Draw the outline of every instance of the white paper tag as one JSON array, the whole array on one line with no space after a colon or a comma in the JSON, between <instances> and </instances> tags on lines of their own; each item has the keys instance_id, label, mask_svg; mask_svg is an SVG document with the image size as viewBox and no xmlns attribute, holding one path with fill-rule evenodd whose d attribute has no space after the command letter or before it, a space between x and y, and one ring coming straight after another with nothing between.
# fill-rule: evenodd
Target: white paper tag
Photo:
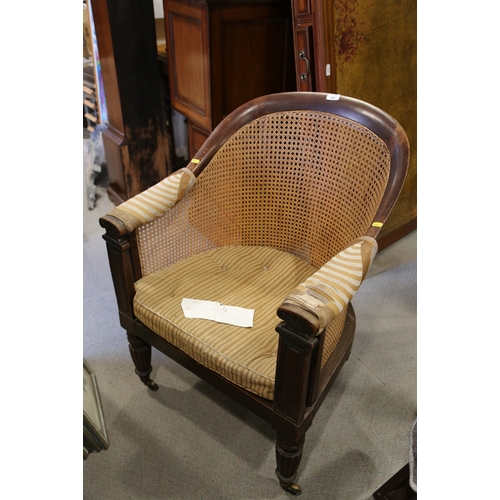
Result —
<instances>
[{"instance_id":1,"label":"white paper tag","mask_svg":"<svg viewBox=\"0 0 500 500\"><path fill-rule=\"evenodd\" d=\"M183 298L181 304L185 318L192 318L205 319L241 327L253 327L254 310L222 304L217 302Z\"/></svg>"},{"instance_id":2,"label":"white paper tag","mask_svg":"<svg viewBox=\"0 0 500 500\"><path fill-rule=\"evenodd\" d=\"M339 100L340 98L340 94L327 94L326 99L327 100Z\"/></svg>"}]
</instances>

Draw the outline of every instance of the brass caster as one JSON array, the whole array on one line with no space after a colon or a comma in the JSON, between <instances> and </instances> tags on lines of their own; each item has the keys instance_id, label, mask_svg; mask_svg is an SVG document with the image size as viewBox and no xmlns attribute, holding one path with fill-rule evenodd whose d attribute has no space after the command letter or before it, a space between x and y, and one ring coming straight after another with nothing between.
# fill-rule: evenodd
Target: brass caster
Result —
<instances>
[{"instance_id":1,"label":"brass caster","mask_svg":"<svg viewBox=\"0 0 500 500\"><path fill-rule=\"evenodd\" d=\"M150 380L145 383L149 389L153 391L157 391L159 388L159 387L154 381L150 379Z\"/></svg>"},{"instance_id":2,"label":"brass caster","mask_svg":"<svg viewBox=\"0 0 500 500\"><path fill-rule=\"evenodd\" d=\"M301 488L299 485L292 483L280 483L281 487L287 492L290 493L295 496L298 496L302 493Z\"/></svg>"}]
</instances>

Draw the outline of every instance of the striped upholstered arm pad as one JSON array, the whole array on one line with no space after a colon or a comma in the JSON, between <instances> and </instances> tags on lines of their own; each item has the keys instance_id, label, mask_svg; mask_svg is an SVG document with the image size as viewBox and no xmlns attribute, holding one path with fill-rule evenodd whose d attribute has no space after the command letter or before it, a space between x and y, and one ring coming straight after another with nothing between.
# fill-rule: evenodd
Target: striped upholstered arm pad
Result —
<instances>
[{"instance_id":1,"label":"striped upholstered arm pad","mask_svg":"<svg viewBox=\"0 0 500 500\"><path fill-rule=\"evenodd\" d=\"M134 230L138 227L159 217L176 204L185 194L189 192L196 182L196 178L192 171L186 168L182 168L150 188L128 200L113 209L109 214L121 220L125 225L129 232Z\"/></svg>"},{"instance_id":2,"label":"striped upholstered arm pad","mask_svg":"<svg viewBox=\"0 0 500 500\"><path fill-rule=\"evenodd\" d=\"M337 316L346 308L361 284L378 250L378 246L375 239L368 237L362 237L355 240L346 248L335 256L321 268L299 285L285 298L284 303L297 304L316 315L320 322L320 332Z\"/></svg>"}]
</instances>

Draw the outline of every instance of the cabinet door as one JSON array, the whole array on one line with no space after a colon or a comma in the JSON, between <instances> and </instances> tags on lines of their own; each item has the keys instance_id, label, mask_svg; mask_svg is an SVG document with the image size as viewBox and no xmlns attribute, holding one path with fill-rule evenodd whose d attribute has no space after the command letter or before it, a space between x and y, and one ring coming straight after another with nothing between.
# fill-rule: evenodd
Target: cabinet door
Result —
<instances>
[{"instance_id":1,"label":"cabinet door","mask_svg":"<svg viewBox=\"0 0 500 500\"><path fill-rule=\"evenodd\" d=\"M168 56L171 70L169 73L171 93L172 107L202 128L211 131L210 81L209 77L210 73L208 27L208 6L200 3L190 3L173 0L164 0L165 26Z\"/></svg>"},{"instance_id":2,"label":"cabinet door","mask_svg":"<svg viewBox=\"0 0 500 500\"><path fill-rule=\"evenodd\" d=\"M256 2L249 1L241 2L218 2L210 6L210 35L212 120L214 127L228 114L239 106L252 99L263 95L295 90L291 12L290 0L269 0Z\"/></svg>"},{"instance_id":3,"label":"cabinet door","mask_svg":"<svg viewBox=\"0 0 500 500\"><path fill-rule=\"evenodd\" d=\"M292 0L293 30L297 89L300 91L325 91L325 74L323 32L322 15L322 4L321 0Z\"/></svg>"}]
</instances>

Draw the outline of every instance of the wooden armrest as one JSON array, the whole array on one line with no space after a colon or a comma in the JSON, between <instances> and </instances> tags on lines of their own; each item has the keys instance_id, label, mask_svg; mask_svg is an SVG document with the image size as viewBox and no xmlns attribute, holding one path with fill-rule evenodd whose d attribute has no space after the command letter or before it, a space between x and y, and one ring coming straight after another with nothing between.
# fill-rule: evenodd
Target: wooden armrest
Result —
<instances>
[{"instance_id":1,"label":"wooden armrest","mask_svg":"<svg viewBox=\"0 0 500 500\"><path fill-rule=\"evenodd\" d=\"M120 238L129 233L129 231L123 222L119 219L111 215L107 214L99 219L99 224L105 229L107 234L113 237Z\"/></svg>"},{"instance_id":2,"label":"wooden armrest","mask_svg":"<svg viewBox=\"0 0 500 500\"><path fill-rule=\"evenodd\" d=\"M288 329L303 336L310 337L318 335L320 332L320 322L317 316L300 306L295 304L283 303L278 309L277 314L285 323Z\"/></svg>"},{"instance_id":3,"label":"wooden armrest","mask_svg":"<svg viewBox=\"0 0 500 500\"><path fill-rule=\"evenodd\" d=\"M99 219L99 223L107 232L102 236L106 243L112 279L121 319L121 323L124 328L127 328L122 320L124 317L133 318L133 313L132 300L135 294L134 282L140 277L140 266L133 255L131 241L133 237L124 223L113 215L107 214Z\"/></svg>"}]
</instances>

